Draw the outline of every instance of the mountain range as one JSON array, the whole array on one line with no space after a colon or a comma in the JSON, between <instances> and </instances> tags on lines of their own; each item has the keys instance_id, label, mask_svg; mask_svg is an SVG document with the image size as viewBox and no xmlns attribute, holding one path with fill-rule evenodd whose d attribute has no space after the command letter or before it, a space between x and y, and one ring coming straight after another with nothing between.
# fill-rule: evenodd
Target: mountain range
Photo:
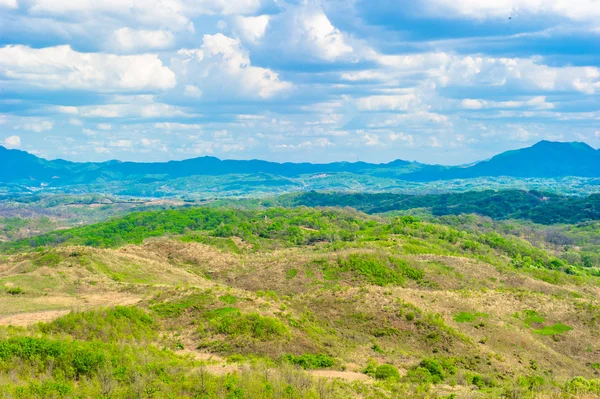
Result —
<instances>
[{"instance_id":1,"label":"mountain range","mask_svg":"<svg viewBox=\"0 0 600 399\"><path fill-rule=\"evenodd\" d=\"M303 163L279 163L257 160L223 160L208 156L179 161L143 163L115 161L80 163L63 160L47 160L26 152L0 147L0 183L33 186L52 186L57 187L70 185L128 181L146 182L161 181L193 176L217 176L238 174L251 175L264 174L289 178L305 175L347 173L397 179L415 182L428 182L440 180L465 179L482 177L553 178L570 176L591 177L600 177L600 151L582 142L559 142L541 141L533 146L499 154L490 159L466 166L451 166L429 165L399 160L383 164L339 162L323 164Z\"/></svg>"}]
</instances>

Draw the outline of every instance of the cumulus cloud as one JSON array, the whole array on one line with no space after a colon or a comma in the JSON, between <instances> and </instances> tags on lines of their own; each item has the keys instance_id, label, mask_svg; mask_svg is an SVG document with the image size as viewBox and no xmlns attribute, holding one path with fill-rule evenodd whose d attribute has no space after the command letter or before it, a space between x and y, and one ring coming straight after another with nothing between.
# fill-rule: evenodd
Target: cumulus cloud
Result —
<instances>
[{"instance_id":1,"label":"cumulus cloud","mask_svg":"<svg viewBox=\"0 0 600 399\"><path fill-rule=\"evenodd\" d=\"M342 79L353 81L369 80L392 81L402 79L428 79L438 86L472 86L484 88L505 86L516 90L531 89L542 91L559 91L564 90L592 94L600 90L600 68L588 66L547 66L540 57L520 58L506 58L476 55L460 55L449 53L426 53L403 55L383 55L373 52L368 57L381 65L380 69L352 72L345 72L340 75Z\"/></svg>"},{"instance_id":2,"label":"cumulus cloud","mask_svg":"<svg viewBox=\"0 0 600 399\"><path fill-rule=\"evenodd\" d=\"M254 43L259 42L264 36L271 17L268 15L253 16L247 17L238 15L233 18L231 22L233 26L233 30L237 36Z\"/></svg>"},{"instance_id":3,"label":"cumulus cloud","mask_svg":"<svg viewBox=\"0 0 600 399\"><path fill-rule=\"evenodd\" d=\"M175 38L174 34L170 31L166 30L138 30L125 27L117 30L112 35L111 40L112 48L126 52L152 50L169 48L174 44Z\"/></svg>"},{"instance_id":4,"label":"cumulus cloud","mask_svg":"<svg viewBox=\"0 0 600 399\"><path fill-rule=\"evenodd\" d=\"M19 148L21 144L21 139L19 136L13 135L14 136L9 136L5 138L4 142L4 146L8 148Z\"/></svg>"},{"instance_id":5,"label":"cumulus cloud","mask_svg":"<svg viewBox=\"0 0 600 399\"><path fill-rule=\"evenodd\" d=\"M154 54L130 55L125 56L101 53L82 53L75 51L67 45L37 49L21 45L11 45L0 48L0 75L8 79L14 79L28 85L49 89L79 89L103 91L121 91L162 90L174 87L176 82L174 73L167 67L163 65L161 60Z\"/></svg>"},{"instance_id":6,"label":"cumulus cloud","mask_svg":"<svg viewBox=\"0 0 600 399\"><path fill-rule=\"evenodd\" d=\"M349 36L334 26L321 7L315 6L314 3L308 2L298 6L290 7L283 13L273 18L270 23L269 36L266 40L270 40L268 46L295 58L305 59L307 57L328 62L339 60L355 60L354 49ZM282 37L287 38L282 41Z\"/></svg>"},{"instance_id":7,"label":"cumulus cloud","mask_svg":"<svg viewBox=\"0 0 600 399\"><path fill-rule=\"evenodd\" d=\"M180 50L171 61L171 65L186 82L195 86L203 92L208 92L217 96L227 93L242 97L269 98L274 96L291 88L291 84L280 79L278 74L270 69L252 66L248 51L244 49L238 39L231 38L219 33L215 35L204 35L202 47L198 49L191 49Z\"/></svg>"}]
</instances>

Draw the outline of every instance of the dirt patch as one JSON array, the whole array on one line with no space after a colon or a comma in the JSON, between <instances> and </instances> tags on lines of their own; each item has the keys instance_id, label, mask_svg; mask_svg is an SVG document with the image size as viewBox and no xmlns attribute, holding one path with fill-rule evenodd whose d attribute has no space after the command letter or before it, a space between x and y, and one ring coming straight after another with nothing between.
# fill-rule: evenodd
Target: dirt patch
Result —
<instances>
[{"instance_id":1,"label":"dirt patch","mask_svg":"<svg viewBox=\"0 0 600 399\"><path fill-rule=\"evenodd\" d=\"M23 313L7 316L0 317L0 325L6 326L10 325L15 326L27 326L32 325L39 322L48 322L65 315L71 311L69 310L56 310L54 311L33 312L27 313Z\"/></svg>"}]
</instances>

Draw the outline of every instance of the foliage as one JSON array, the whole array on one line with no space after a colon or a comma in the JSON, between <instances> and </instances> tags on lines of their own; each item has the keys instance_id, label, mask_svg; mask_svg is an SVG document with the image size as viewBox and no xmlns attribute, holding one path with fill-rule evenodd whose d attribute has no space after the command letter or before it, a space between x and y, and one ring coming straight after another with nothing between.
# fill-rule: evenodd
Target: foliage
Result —
<instances>
[{"instance_id":1,"label":"foliage","mask_svg":"<svg viewBox=\"0 0 600 399\"><path fill-rule=\"evenodd\" d=\"M375 378L379 380L390 380L388 379L399 380L400 376L398 369L394 366L390 364L382 364L377 367L375 371Z\"/></svg>"},{"instance_id":2,"label":"foliage","mask_svg":"<svg viewBox=\"0 0 600 399\"><path fill-rule=\"evenodd\" d=\"M284 356L284 360L288 362L299 366L305 369L316 369L327 368L333 366L334 362L332 358L327 355L323 354L304 354L296 356L296 355L289 354Z\"/></svg>"}]
</instances>

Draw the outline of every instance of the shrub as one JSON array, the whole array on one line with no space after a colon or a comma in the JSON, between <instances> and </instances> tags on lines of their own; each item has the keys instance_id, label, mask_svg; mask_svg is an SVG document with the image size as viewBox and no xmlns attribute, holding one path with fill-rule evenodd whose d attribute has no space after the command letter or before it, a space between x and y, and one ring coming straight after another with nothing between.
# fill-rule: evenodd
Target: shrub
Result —
<instances>
[{"instance_id":1,"label":"shrub","mask_svg":"<svg viewBox=\"0 0 600 399\"><path fill-rule=\"evenodd\" d=\"M325 368L333 366L334 362L332 358L324 354L305 354L297 356L289 354L284 357L284 360L288 362L299 366L305 369L314 369Z\"/></svg>"},{"instance_id":2,"label":"shrub","mask_svg":"<svg viewBox=\"0 0 600 399\"><path fill-rule=\"evenodd\" d=\"M267 340L273 337L282 336L288 333L288 327L282 322L274 317L266 316L262 316L257 313L242 314L240 310L236 308L221 308L209 312L206 316L209 320L209 325L213 327L217 333L233 336L242 335L248 335L261 340Z\"/></svg>"},{"instance_id":3,"label":"shrub","mask_svg":"<svg viewBox=\"0 0 600 399\"><path fill-rule=\"evenodd\" d=\"M394 366L390 364L384 364L377 367L375 371L375 378L379 380L386 380L390 379L399 380L400 376L398 369Z\"/></svg>"},{"instance_id":4,"label":"shrub","mask_svg":"<svg viewBox=\"0 0 600 399\"><path fill-rule=\"evenodd\" d=\"M18 337L0 341L0 360L6 361L12 358L17 358L37 366L40 362L50 369L56 374L63 375L74 378L84 375L90 374L99 368L105 361L105 356L101 348L96 345L84 342L71 342L29 337Z\"/></svg>"},{"instance_id":5,"label":"shrub","mask_svg":"<svg viewBox=\"0 0 600 399\"><path fill-rule=\"evenodd\" d=\"M10 287L12 288L8 288L6 292L11 295L17 295L22 294L25 292L19 287Z\"/></svg>"}]
</instances>

